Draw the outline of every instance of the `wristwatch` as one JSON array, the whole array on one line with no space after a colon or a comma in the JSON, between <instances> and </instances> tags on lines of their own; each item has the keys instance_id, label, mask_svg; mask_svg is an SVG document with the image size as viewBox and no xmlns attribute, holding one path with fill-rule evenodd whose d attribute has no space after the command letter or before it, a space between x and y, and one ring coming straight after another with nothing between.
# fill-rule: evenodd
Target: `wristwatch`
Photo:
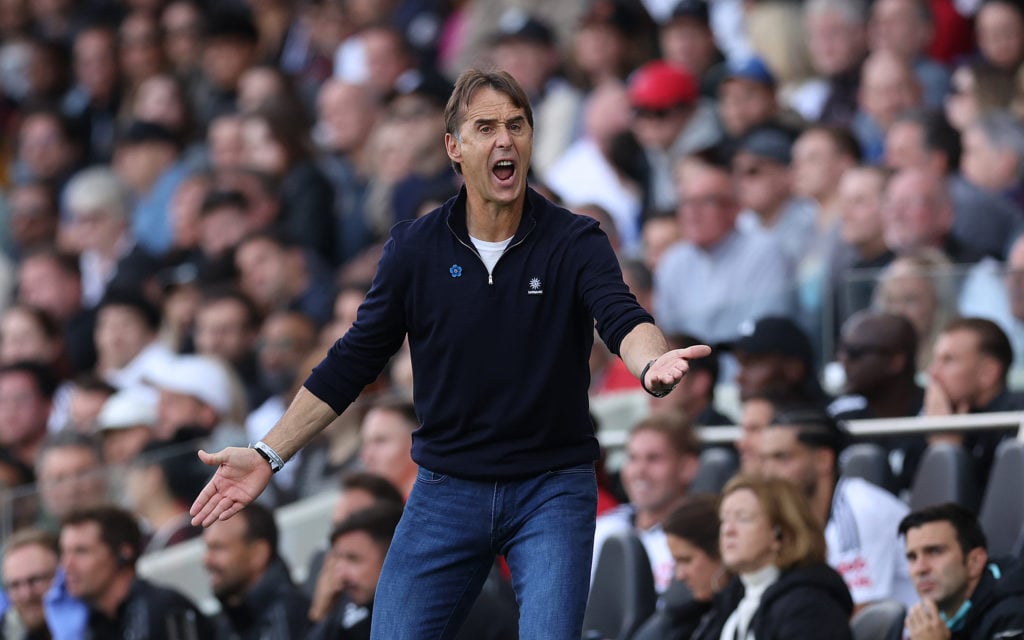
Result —
<instances>
[{"instance_id":1,"label":"wristwatch","mask_svg":"<svg viewBox=\"0 0 1024 640\"><path fill-rule=\"evenodd\" d=\"M644 367L640 375L641 387L650 395L657 398L662 398L668 395L675 387L671 387L662 391L655 391L647 386L645 378L650 368L657 359L652 359Z\"/></svg>"},{"instance_id":2,"label":"wristwatch","mask_svg":"<svg viewBox=\"0 0 1024 640\"><path fill-rule=\"evenodd\" d=\"M284 465L284 460L274 449L262 441L259 441L248 444L249 448L253 449L262 457L267 461L270 466L273 473L277 473Z\"/></svg>"}]
</instances>

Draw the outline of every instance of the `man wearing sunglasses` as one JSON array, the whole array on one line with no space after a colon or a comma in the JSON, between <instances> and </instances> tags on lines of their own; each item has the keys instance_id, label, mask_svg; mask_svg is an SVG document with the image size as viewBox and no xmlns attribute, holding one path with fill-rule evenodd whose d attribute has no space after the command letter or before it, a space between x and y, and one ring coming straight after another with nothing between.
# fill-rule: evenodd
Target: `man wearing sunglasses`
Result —
<instances>
[{"instance_id":1,"label":"man wearing sunglasses","mask_svg":"<svg viewBox=\"0 0 1024 640\"><path fill-rule=\"evenodd\" d=\"M629 79L628 92L633 114L632 132L643 149L650 168L648 187L653 211L673 211L676 206L676 196L673 184L673 164L681 158L693 152L710 147L719 141L721 133L713 107L699 99L697 80L687 71L676 67L663 60L654 60L639 68Z\"/></svg>"},{"instance_id":2,"label":"man wearing sunglasses","mask_svg":"<svg viewBox=\"0 0 1024 640\"><path fill-rule=\"evenodd\" d=\"M836 356L845 373L843 394L829 405L829 413L838 420L908 417L920 414L925 391L916 383L917 337L912 324L901 315L863 311L850 317L843 325ZM916 466L925 447L925 439L917 434L892 438L880 438L877 443L889 451L889 460L900 489L909 488Z\"/></svg>"}]
</instances>

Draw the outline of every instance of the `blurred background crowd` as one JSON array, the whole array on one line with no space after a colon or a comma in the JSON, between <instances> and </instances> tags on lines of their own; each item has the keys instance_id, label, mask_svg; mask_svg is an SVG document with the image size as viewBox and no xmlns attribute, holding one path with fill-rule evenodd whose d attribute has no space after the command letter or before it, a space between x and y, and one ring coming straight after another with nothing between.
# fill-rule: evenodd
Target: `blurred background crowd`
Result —
<instances>
[{"instance_id":1,"label":"blurred background crowd","mask_svg":"<svg viewBox=\"0 0 1024 640\"><path fill-rule=\"evenodd\" d=\"M644 403L639 415L679 412L688 426L741 424L746 431L737 446L745 466L762 455L754 438L780 403L809 402L841 420L1020 409L1014 390L1024 375L1024 75L1024 2L1017 0L273 0L2 0L0 8L0 473L4 538L27 526L53 531L76 509L114 501L137 517L142 554L196 536L185 511L208 476L193 452L256 441L270 429L321 355L354 321L391 225L429 212L461 188L443 148L444 107L458 72L476 64L510 71L531 97L535 118L531 186L575 212L596 218L617 252L627 282L675 345L706 343L717 347L669 398ZM402 494L409 490L408 433L416 426L408 352L403 348L365 396L279 474L260 502L270 510L336 486L356 468L386 474ZM883 442L897 491L908 489L925 446L943 441L967 452L983 489L1000 438L956 433ZM598 341L592 359L592 392L599 429L633 427L603 401L639 390L638 383ZM611 466L604 505L629 499Z\"/></svg>"}]
</instances>

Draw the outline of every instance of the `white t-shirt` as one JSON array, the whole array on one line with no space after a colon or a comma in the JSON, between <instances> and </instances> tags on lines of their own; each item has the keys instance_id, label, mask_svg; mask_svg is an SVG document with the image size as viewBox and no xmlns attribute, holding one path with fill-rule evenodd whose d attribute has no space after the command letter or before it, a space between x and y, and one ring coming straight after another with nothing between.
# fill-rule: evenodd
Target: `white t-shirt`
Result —
<instances>
[{"instance_id":1,"label":"white t-shirt","mask_svg":"<svg viewBox=\"0 0 1024 640\"><path fill-rule=\"evenodd\" d=\"M886 599L894 599L904 603L908 608L919 601L911 580L905 556L905 547L897 532L898 523L909 511L909 507L890 493L861 478L843 478L837 484L830 517L825 529L825 535L828 552L827 562L845 579L855 605Z\"/></svg>"},{"instance_id":2,"label":"white t-shirt","mask_svg":"<svg viewBox=\"0 0 1024 640\"><path fill-rule=\"evenodd\" d=\"M474 237L470 236L471 241L476 248L487 269L488 273L492 273L496 264L505 250L511 242L512 237L502 241L494 242L484 241Z\"/></svg>"},{"instance_id":3,"label":"white t-shirt","mask_svg":"<svg viewBox=\"0 0 1024 640\"><path fill-rule=\"evenodd\" d=\"M674 572L674 562L667 544L667 539L660 523L649 529L641 530L634 527L634 508L627 503L598 516L595 529L594 550L591 581L592 581L601 549L606 539L617 532L632 531L637 534L643 545L650 561L657 594L662 594L668 587L672 580Z\"/></svg>"}]
</instances>

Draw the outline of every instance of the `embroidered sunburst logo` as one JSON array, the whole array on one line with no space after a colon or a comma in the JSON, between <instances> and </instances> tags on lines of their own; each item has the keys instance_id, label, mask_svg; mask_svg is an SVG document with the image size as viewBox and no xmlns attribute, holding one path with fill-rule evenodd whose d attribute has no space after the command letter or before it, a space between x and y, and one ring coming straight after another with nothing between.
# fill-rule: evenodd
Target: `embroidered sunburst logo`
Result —
<instances>
[{"instance_id":1,"label":"embroidered sunburst logo","mask_svg":"<svg viewBox=\"0 0 1024 640\"><path fill-rule=\"evenodd\" d=\"M538 295L543 294L542 283L539 278L533 277L535 278L531 278L528 284L528 289L527 293L530 295Z\"/></svg>"},{"instance_id":2,"label":"embroidered sunburst logo","mask_svg":"<svg viewBox=\"0 0 1024 640\"><path fill-rule=\"evenodd\" d=\"M530 290L538 290L541 288L542 284L539 278L532 278L529 283Z\"/></svg>"}]
</instances>

